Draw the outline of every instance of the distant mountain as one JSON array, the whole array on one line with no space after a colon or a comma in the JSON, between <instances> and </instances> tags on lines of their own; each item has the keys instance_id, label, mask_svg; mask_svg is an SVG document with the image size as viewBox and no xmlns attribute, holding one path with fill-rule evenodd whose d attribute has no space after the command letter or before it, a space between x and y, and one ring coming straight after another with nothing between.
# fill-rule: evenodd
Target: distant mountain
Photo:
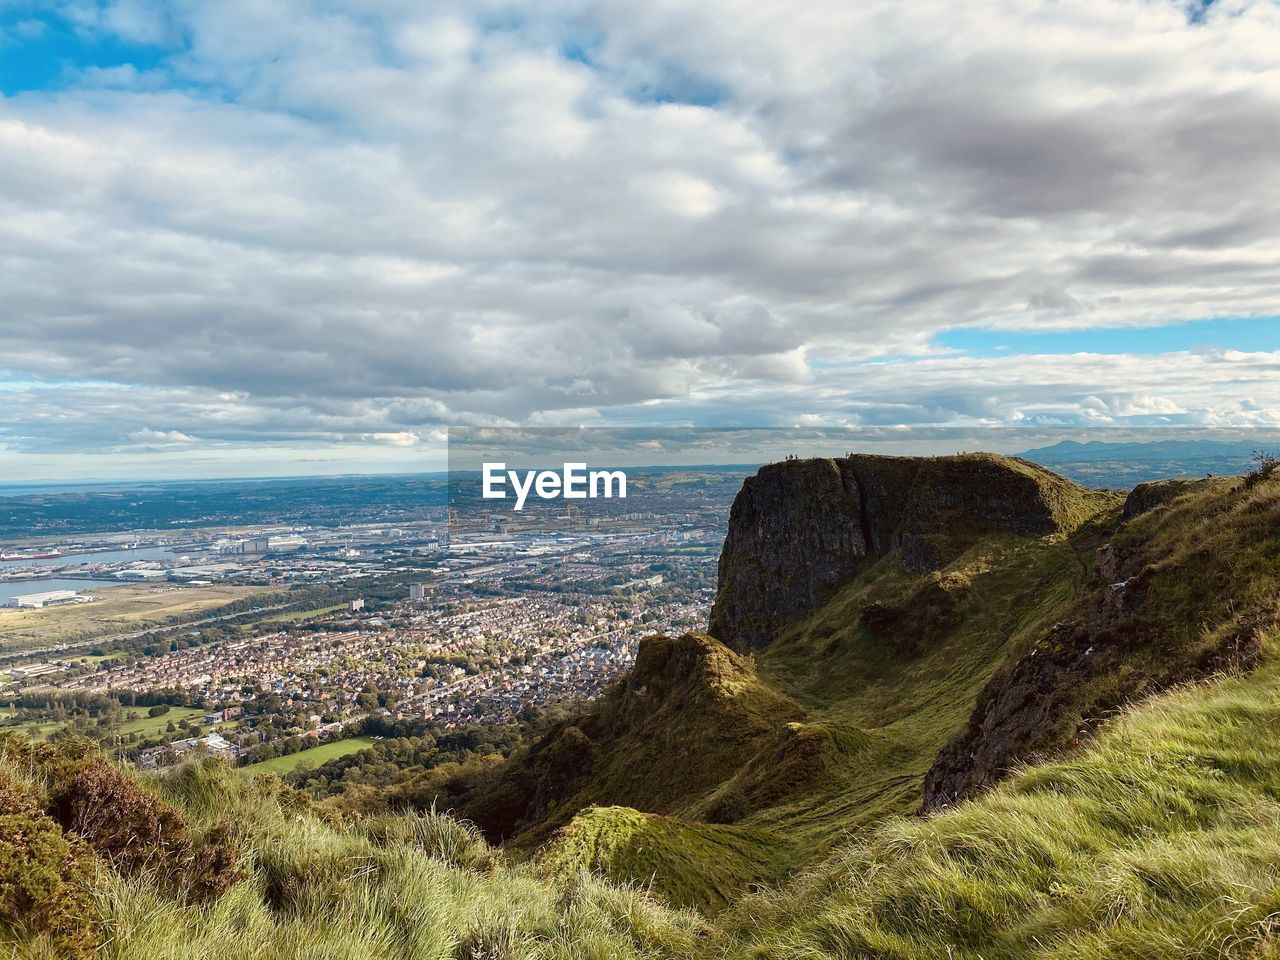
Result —
<instances>
[{"instance_id":1,"label":"distant mountain","mask_svg":"<svg viewBox=\"0 0 1280 960\"><path fill-rule=\"evenodd\" d=\"M1017 456L1054 469L1069 479L1086 486L1128 488L1139 483L1178 477L1237 475L1248 472L1255 451L1280 449L1280 441L1260 438L1244 440L1175 439L1151 441L1118 442L1065 440L1047 447L1028 450Z\"/></svg>"},{"instance_id":2,"label":"distant mountain","mask_svg":"<svg viewBox=\"0 0 1280 960\"><path fill-rule=\"evenodd\" d=\"M1246 464L1256 449L1267 447L1267 442L1260 440L1238 440L1224 441L1203 439L1171 440L1124 442L1091 441L1084 443L1072 440L1065 440L1047 447L1032 449L1018 455L1023 458L1045 465L1091 461L1119 461L1198 460L1208 458L1237 459Z\"/></svg>"}]
</instances>

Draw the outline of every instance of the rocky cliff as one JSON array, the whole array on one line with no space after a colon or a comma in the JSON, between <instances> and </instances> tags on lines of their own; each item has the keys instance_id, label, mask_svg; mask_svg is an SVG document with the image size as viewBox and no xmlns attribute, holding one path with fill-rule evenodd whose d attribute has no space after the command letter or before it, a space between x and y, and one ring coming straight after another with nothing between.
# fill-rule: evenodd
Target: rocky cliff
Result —
<instances>
[{"instance_id":1,"label":"rocky cliff","mask_svg":"<svg viewBox=\"0 0 1280 960\"><path fill-rule=\"evenodd\" d=\"M999 533L1042 535L1072 529L1094 511L1100 496L1026 461L986 454L928 458L855 455L840 459L793 460L769 465L747 480L732 507L728 532L720 560L718 592L711 616L710 634L738 649L759 648L771 642L781 630L821 606L836 590L876 560L893 554L906 572L926 573L945 566L978 538Z\"/></svg>"},{"instance_id":2,"label":"rocky cliff","mask_svg":"<svg viewBox=\"0 0 1280 960\"><path fill-rule=\"evenodd\" d=\"M1220 670L1249 668L1259 655L1265 636L1277 626L1280 559L1280 484L1252 490L1237 477L1212 480L1171 480L1139 485L1127 497L1117 530L1093 552L1075 604L1024 653L995 674L981 693L967 726L942 749L924 781L926 809L968 798L1005 777L1017 765L1032 762L1085 738L1096 726L1135 699Z\"/></svg>"}]
</instances>

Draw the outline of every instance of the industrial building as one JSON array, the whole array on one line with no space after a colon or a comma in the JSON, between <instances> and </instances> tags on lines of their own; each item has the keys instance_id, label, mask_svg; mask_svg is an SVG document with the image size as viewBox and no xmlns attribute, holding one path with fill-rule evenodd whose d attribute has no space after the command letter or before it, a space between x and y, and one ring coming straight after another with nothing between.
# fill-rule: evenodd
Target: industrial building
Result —
<instances>
[{"instance_id":1,"label":"industrial building","mask_svg":"<svg viewBox=\"0 0 1280 960\"><path fill-rule=\"evenodd\" d=\"M9 599L7 606L17 608L32 608L36 609L58 604L75 602L79 599L77 593L72 590L58 590L52 591L15 596Z\"/></svg>"}]
</instances>

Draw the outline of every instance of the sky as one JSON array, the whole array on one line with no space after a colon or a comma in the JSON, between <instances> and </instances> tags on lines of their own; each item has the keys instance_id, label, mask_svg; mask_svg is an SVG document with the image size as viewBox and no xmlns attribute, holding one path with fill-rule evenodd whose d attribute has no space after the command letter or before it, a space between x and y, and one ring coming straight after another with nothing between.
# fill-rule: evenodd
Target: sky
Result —
<instances>
[{"instance_id":1,"label":"sky","mask_svg":"<svg viewBox=\"0 0 1280 960\"><path fill-rule=\"evenodd\" d=\"M685 0L415 1L0 0L0 482L438 470L449 426L649 426L1250 430L1280 425L1280 6L1274 0L1001 2Z\"/></svg>"}]
</instances>

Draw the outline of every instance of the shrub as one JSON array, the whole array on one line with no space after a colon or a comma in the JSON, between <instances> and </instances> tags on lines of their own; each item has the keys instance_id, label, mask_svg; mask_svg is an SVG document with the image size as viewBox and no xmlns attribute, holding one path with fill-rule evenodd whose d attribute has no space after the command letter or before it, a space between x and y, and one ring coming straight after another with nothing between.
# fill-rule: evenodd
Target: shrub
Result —
<instances>
[{"instance_id":1,"label":"shrub","mask_svg":"<svg viewBox=\"0 0 1280 960\"><path fill-rule=\"evenodd\" d=\"M50 814L67 830L82 838L96 853L125 875L149 874L171 890L197 901L217 896L241 877L238 854L225 827L214 827L200 840L193 839L185 817L176 809L150 793L118 769L99 762L84 769L57 785L50 796Z\"/></svg>"},{"instance_id":2,"label":"shrub","mask_svg":"<svg viewBox=\"0 0 1280 960\"><path fill-rule=\"evenodd\" d=\"M92 856L79 842L66 838L56 822L41 811L30 795L23 792L0 774L0 921L29 936L49 937L60 956L79 959L91 956L97 945L88 890Z\"/></svg>"},{"instance_id":3,"label":"shrub","mask_svg":"<svg viewBox=\"0 0 1280 960\"><path fill-rule=\"evenodd\" d=\"M1255 450L1251 459L1255 466L1245 477L1246 487L1252 487L1263 481L1268 480L1280 470L1280 455L1273 451L1265 450Z\"/></svg>"}]
</instances>

